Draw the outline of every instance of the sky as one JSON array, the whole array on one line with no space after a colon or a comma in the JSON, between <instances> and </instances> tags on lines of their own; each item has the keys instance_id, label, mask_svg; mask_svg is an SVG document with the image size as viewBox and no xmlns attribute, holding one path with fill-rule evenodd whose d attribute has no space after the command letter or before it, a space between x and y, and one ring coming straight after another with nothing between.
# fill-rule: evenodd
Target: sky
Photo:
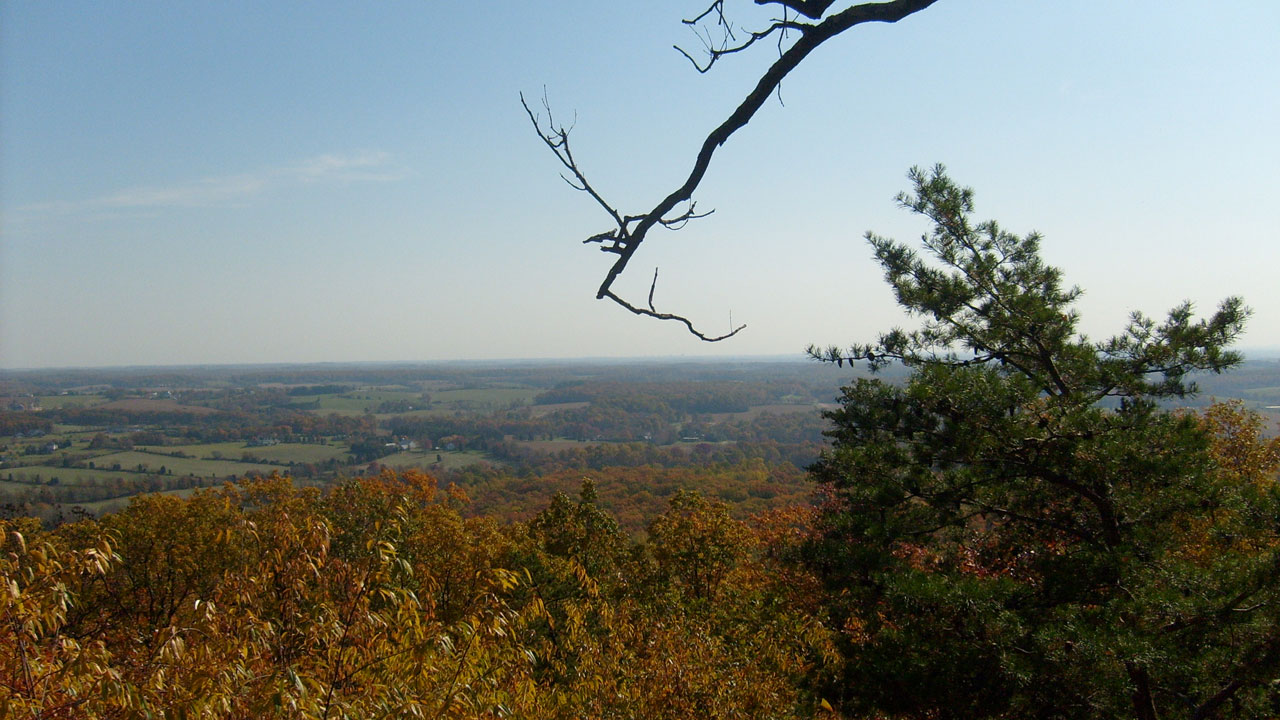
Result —
<instances>
[{"instance_id":1,"label":"sky","mask_svg":"<svg viewBox=\"0 0 1280 720\"><path fill-rule=\"evenodd\" d=\"M911 166L944 163L956 181L974 188L979 219L995 218L1012 232L1040 231L1044 257L1086 292L1079 302L1083 333L1099 339L1118 332L1134 309L1158 317L1185 299L1207 314L1225 296L1241 295L1254 312L1242 348L1280 349L1280 132L1280 4L1269 0L942 1L898 24L859 26L819 48L784 82L781 92L720 150L695 198L715 214L678 232L652 233L615 289L642 303L657 267L657 309L685 314L711 334L744 322L748 328L732 340L706 345L677 325L636 317L594 295L612 257L581 241L611 226L602 210L558 179L559 165L531 128L518 97L546 98L558 121L571 125L574 154L602 195L624 212L646 211L683 181L703 139L738 103L778 52L764 44L699 74L672 45L697 53L700 41L680 20L704 9L699 3L549 0L545 2L79 2L10 0L0 3L0 368L243 363L801 354L806 346L870 341L881 331L914 322L897 308L863 237L867 231L912 242L929 228L893 203ZM769 17L744 0L727 1L730 18L748 28Z\"/></svg>"}]
</instances>

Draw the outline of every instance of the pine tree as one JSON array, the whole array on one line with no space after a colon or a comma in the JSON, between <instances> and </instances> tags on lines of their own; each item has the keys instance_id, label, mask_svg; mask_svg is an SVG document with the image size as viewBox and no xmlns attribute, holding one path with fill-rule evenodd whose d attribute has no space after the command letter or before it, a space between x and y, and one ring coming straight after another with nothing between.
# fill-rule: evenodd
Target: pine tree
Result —
<instances>
[{"instance_id":1,"label":"pine tree","mask_svg":"<svg viewBox=\"0 0 1280 720\"><path fill-rule=\"evenodd\" d=\"M1115 338L1095 343L1079 333L1073 304L1081 290L1062 286L1061 272L1040 260L1038 235L1015 236L992 222L974 223L972 191L954 184L940 167L910 172L915 192L898 196L900 204L934 223L923 244L932 262L898 241L867 235L902 308L923 320L917 330L893 329L871 344L810 352L828 361L904 365L911 373L902 385L864 378L845 388L841 408L831 412L833 445L814 468L814 477L831 496L807 559L827 583L834 622L842 629L842 661L824 680L823 692L851 711L924 718L965 717L1273 717L1280 707L1280 553L1275 519L1280 515L1275 479L1259 483L1223 470L1212 451L1212 430L1192 415L1163 409L1159 401L1195 393L1192 372L1226 370L1242 359L1227 348L1242 330L1248 311L1237 297L1226 300L1209 319L1195 321L1190 304L1179 305L1160 323L1137 313Z\"/></svg>"}]
</instances>

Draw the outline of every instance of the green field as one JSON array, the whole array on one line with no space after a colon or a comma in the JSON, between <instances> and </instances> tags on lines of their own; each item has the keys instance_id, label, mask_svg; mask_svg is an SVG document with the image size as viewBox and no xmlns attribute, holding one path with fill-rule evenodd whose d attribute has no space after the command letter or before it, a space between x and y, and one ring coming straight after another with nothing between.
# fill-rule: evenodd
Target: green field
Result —
<instances>
[{"instance_id":1,"label":"green field","mask_svg":"<svg viewBox=\"0 0 1280 720\"><path fill-rule=\"evenodd\" d=\"M216 452L218 459L239 461L246 453L261 461L268 463L318 463L333 459L344 461L350 449L344 444L336 443L325 445L306 443L284 443L249 448L244 442L226 442L192 445L184 445L142 448L163 454L178 452L200 459L214 459ZM161 460L162 455L152 455Z\"/></svg>"},{"instance_id":2,"label":"green field","mask_svg":"<svg viewBox=\"0 0 1280 720\"><path fill-rule=\"evenodd\" d=\"M37 397L42 408L47 409L57 409L73 407L90 407L108 402L106 398L100 395L46 395Z\"/></svg>"},{"instance_id":3,"label":"green field","mask_svg":"<svg viewBox=\"0 0 1280 720\"><path fill-rule=\"evenodd\" d=\"M117 476L119 471L104 470L103 466L109 467L115 463L119 463L122 470L131 470L136 471L139 464L145 465L147 472L157 472L162 465L175 476L192 475L203 477L211 477L239 476L251 471L266 473L282 470L279 466L255 463L236 462L231 460L213 460L201 458L177 458L135 451L125 451L95 458L98 473L109 476Z\"/></svg>"},{"instance_id":4,"label":"green field","mask_svg":"<svg viewBox=\"0 0 1280 720\"><path fill-rule=\"evenodd\" d=\"M334 459L344 463L350 449L344 444L332 444L326 445L295 443L283 443L275 445L247 448L243 448L241 452L250 454L256 458L266 462L274 462L287 464L291 462L300 463L319 463Z\"/></svg>"},{"instance_id":5,"label":"green field","mask_svg":"<svg viewBox=\"0 0 1280 720\"><path fill-rule=\"evenodd\" d=\"M64 435L73 436L73 439L82 439L86 441L101 430L92 426L74 425L60 424L54 423L52 433L60 436Z\"/></svg>"},{"instance_id":6,"label":"green field","mask_svg":"<svg viewBox=\"0 0 1280 720\"><path fill-rule=\"evenodd\" d=\"M123 465L121 470L117 471L100 469L72 468L53 466L38 465L7 469L0 471L0 477L7 477L11 474L16 478L23 478L32 479L38 474L41 478L41 485L56 477L61 484L69 485L82 484L91 481L103 481L115 478L135 478L139 475L135 472L127 472Z\"/></svg>"},{"instance_id":7,"label":"green field","mask_svg":"<svg viewBox=\"0 0 1280 720\"><path fill-rule=\"evenodd\" d=\"M379 464L398 469L402 468L417 467L428 469L438 468L445 469L454 469L489 461L484 454L476 451L442 451L438 453L434 451L405 451L384 457L377 460ZM437 466L436 459L438 454L442 459Z\"/></svg>"},{"instance_id":8,"label":"green field","mask_svg":"<svg viewBox=\"0 0 1280 720\"><path fill-rule=\"evenodd\" d=\"M137 450L144 450L157 453L156 457L170 453L179 452L194 458L213 459L239 459L244 452L249 449L243 441L232 441L231 442L156 446L137 446Z\"/></svg>"}]
</instances>

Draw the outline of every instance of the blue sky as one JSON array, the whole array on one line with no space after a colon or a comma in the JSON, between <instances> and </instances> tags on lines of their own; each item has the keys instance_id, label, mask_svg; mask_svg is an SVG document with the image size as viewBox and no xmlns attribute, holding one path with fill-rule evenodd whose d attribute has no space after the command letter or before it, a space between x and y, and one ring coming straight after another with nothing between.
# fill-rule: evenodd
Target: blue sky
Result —
<instances>
[{"instance_id":1,"label":"blue sky","mask_svg":"<svg viewBox=\"0 0 1280 720\"><path fill-rule=\"evenodd\" d=\"M1087 292L1080 303L1086 333L1097 338L1118 330L1131 309L1158 315L1185 298L1206 312L1227 295L1242 295L1255 312L1242 346L1280 348L1276 167L1280 167L1280 4L1268 1L982 2L945 1L897 25L859 27L812 55L750 124L721 150L697 197L717 214L680 232L651 235L619 288L642 298L654 267L661 267L658 308L683 312L713 332L742 321L749 329L726 344L704 345L676 326L633 317L593 295L610 258L579 242L609 224L597 207L557 179L558 165L527 124L517 94L547 95L560 119L575 119L574 150L597 187L626 212L645 210L681 182L704 135L735 106L776 52L764 46L698 75L671 46L699 47L680 19L703 9L693 3L330 3L40 2L0 2L0 367L800 353L804 345L860 341L903 321L861 237L867 229L908 241L927 229L892 203L909 166L942 163L977 192L978 213L1017 231L1040 230L1046 257ZM762 17L740 0L741 22Z\"/></svg>"}]
</instances>

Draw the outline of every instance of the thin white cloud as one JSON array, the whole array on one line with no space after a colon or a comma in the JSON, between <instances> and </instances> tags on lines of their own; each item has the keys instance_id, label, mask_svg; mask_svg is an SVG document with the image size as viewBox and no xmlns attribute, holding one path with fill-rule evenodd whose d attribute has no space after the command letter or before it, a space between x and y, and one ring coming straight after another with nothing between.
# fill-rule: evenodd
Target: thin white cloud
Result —
<instances>
[{"instance_id":1,"label":"thin white cloud","mask_svg":"<svg viewBox=\"0 0 1280 720\"><path fill-rule=\"evenodd\" d=\"M353 155L337 155L327 154L311 159L292 167L284 169L283 174L304 182L333 181L384 181L400 179L406 175L405 170L393 166L391 157L385 152L370 152Z\"/></svg>"},{"instance_id":2,"label":"thin white cloud","mask_svg":"<svg viewBox=\"0 0 1280 720\"><path fill-rule=\"evenodd\" d=\"M61 201L41 203L15 208L18 213L67 214L98 211L127 210L141 211L162 209L221 206L242 203L264 192L320 183L382 182L400 179L407 175L405 169L395 165L390 155L384 152L367 152L354 154L326 154L288 165L271 167L248 173L204 178L167 185L131 187L112 193L80 201Z\"/></svg>"},{"instance_id":3,"label":"thin white cloud","mask_svg":"<svg viewBox=\"0 0 1280 720\"><path fill-rule=\"evenodd\" d=\"M170 186L145 186L130 188L108 195L92 199L78 204L84 208L129 208L196 207L226 204L255 194L266 188L269 183L266 177L249 174L235 176L202 179Z\"/></svg>"}]
</instances>

